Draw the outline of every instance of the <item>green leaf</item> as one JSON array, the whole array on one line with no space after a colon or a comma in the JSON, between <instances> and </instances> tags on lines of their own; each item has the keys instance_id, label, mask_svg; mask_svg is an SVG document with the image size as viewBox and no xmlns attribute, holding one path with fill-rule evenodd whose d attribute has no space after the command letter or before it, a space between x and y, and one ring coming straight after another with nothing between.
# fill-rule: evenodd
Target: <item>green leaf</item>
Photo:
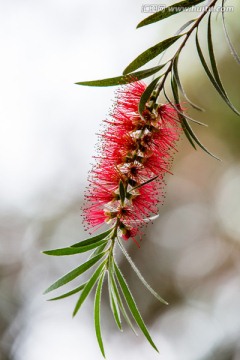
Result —
<instances>
[{"instance_id":1,"label":"green leaf","mask_svg":"<svg viewBox=\"0 0 240 360\"><path fill-rule=\"evenodd\" d=\"M86 284L85 282L84 284L83 284L76 288L71 291L68 292L56 297L49 299L47 300L49 301L53 301L62 299L70 296L75 294L79 292L83 289Z\"/></svg>"},{"instance_id":2,"label":"green leaf","mask_svg":"<svg viewBox=\"0 0 240 360\"><path fill-rule=\"evenodd\" d=\"M70 247L57 249L45 251L43 253L48 255L55 256L61 256L72 255L81 253L89 251L95 248L104 244L108 244L106 240L103 240L86 246L76 247Z\"/></svg>"},{"instance_id":3,"label":"green leaf","mask_svg":"<svg viewBox=\"0 0 240 360\"><path fill-rule=\"evenodd\" d=\"M121 179L119 182L119 193L121 204L122 205L124 204L125 198L126 193L124 185Z\"/></svg>"},{"instance_id":4,"label":"green leaf","mask_svg":"<svg viewBox=\"0 0 240 360\"><path fill-rule=\"evenodd\" d=\"M163 65L159 65L152 68L131 73L126 75L122 75L117 77L98 80L89 81L77 82L76 85L93 86L101 87L122 85L137 81L148 77L156 73L160 70L162 69Z\"/></svg>"},{"instance_id":5,"label":"green leaf","mask_svg":"<svg viewBox=\"0 0 240 360\"><path fill-rule=\"evenodd\" d=\"M116 295L113 283L114 281L114 277L113 270L114 272L113 265L113 257L109 257L108 276L108 289L109 293L110 305L112 312L114 318L117 325L121 332L122 330L121 321L121 317L119 308L117 295Z\"/></svg>"},{"instance_id":6,"label":"green leaf","mask_svg":"<svg viewBox=\"0 0 240 360\"><path fill-rule=\"evenodd\" d=\"M231 103L225 90L222 84L220 76L218 70L215 58L213 47L212 37L211 26L211 17L212 13L210 12L208 20L208 47L210 60L213 73L215 79L219 87L222 92L224 99L225 97L225 102L229 105L232 110L239 115L240 115L240 114Z\"/></svg>"},{"instance_id":7,"label":"green leaf","mask_svg":"<svg viewBox=\"0 0 240 360\"><path fill-rule=\"evenodd\" d=\"M146 181L145 182L138 185L130 189L132 190L129 191L132 191L149 183L157 179L158 177L158 175Z\"/></svg>"},{"instance_id":8,"label":"green leaf","mask_svg":"<svg viewBox=\"0 0 240 360\"><path fill-rule=\"evenodd\" d=\"M191 121L192 122L202 126L208 127L208 125L197 120L183 113L183 111L180 111L180 105L179 107L180 101L178 91L177 83L174 74L172 74L171 84L174 98L175 100L176 105L174 105L166 94L166 93L165 89L163 89L166 99L174 108L178 114L178 118L180 119L181 115L185 117L184 118ZM174 119L175 119L175 117L170 115L169 116ZM173 89L173 85L174 83L174 87ZM173 93L177 91L177 93ZM179 116L180 114L180 118Z\"/></svg>"},{"instance_id":9,"label":"green leaf","mask_svg":"<svg viewBox=\"0 0 240 360\"><path fill-rule=\"evenodd\" d=\"M178 89L176 81L174 77L172 77L171 82L172 91L176 106L174 107L173 103L171 101L168 97L165 91L163 88L164 94L169 103L176 109L179 104L179 98ZM187 121L185 117L182 113L178 112L178 116L180 123L181 121L182 128L188 140L194 149L196 150L196 147L191 137L188 132L187 127L186 125Z\"/></svg>"},{"instance_id":10,"label":"green leaf","mask_svg":"<svg viewBox=\"0 0 240 360\"><path fill-rule=\"evenodd\" d=\"M137 25L137 28L139 28L156 22L176 14L182 11L187 8L189 8L200 3L204 1L205 0L185 0L172 5L161 10L157 12L156 12L143 20ZM142 5L145 6L149 6L147 5Z\"/></svg>"},{"instance_id":11,"label":"green leaf","mask_svg":"<svg viewBox=\"0 0 240 360\"><path fill-rule=\"evenodd\" d=\"M227 96L225 90L223 90L223 89L219 83L218 80L216 80L209 69L204 57L199 43L198 36L198 30L196 33L196 45L199 57L203 67L207 75L215 88L219 94L228 106L238 115L240 115L240 113L235 108L230 101ZM211 61L214 61L213 57Z\"/></svg>"},{"instance_id":12,"label":"green leaf","mask_svg":"<svg viewBox=\"0 0 240 360\"><path fill-rule=\"evenodd\" d=\"M178 113L179 117L180 122L181 120L182 127L186 136L193 147L196 149L196 147L193 141L194 140L202 149L203 150L212 157L220 161L220 159L209 151L200 141L195 134L192 129L183 113L182 114ZM177 91L175 89L176 85L174 85L174 82L175 80L173 76L172 81L172 87L173 91ZM172 106L176 109L178 108L170 101L165 92L165 95L168 100ZM177 97L176 98L179 100Z\"/></svg>"},{"instance_id":13,"label":"green leaf","mask_svg":"<svg viewBox=\"0 0 240 360\"><path fill-rule=\"evenodd\" d=\"M96 335L101 352L104 358L105 358L105 353L102 339L101 330L101 323L100 319L101 315L101 296L103 283L105 272L101 275L101 276L98 283L95 296L94 307L94 318Z\"/></svg>"},{"instance_id":14,"label":"green leaf","mask_svg":"<svg viewBox=\"0 0 240 360\"><path fill-rule=\"evenodd\" d=\"M113 270L111 270L111 273L109 270L109 274L111 278L111 280L112 290L117 300L117 302L121 311L123 316L130 327L136 336L138 335L127 313L124 306L119 292L117 286L116 281L114 277Z\"/></svg>"},{"instance_id":15,"label":"green leaf","mask_svg":"<svg viewBox=\"0 0 240 360\"><path fill-rule=\"evenodd\" d=\"M110 305L112 312L113 316L118 327L122 332L121 320L120 313L120 312L117 301L116 296L115 296L112 284L111 278L109 272L108 273L108 287L109 293Z\"/></svg>"},{"instance_id":16,"label":"green leaf","mask_svg":"<svg viewBox=\"0 0 240 360\"><path fill-rule=\"evenodd\" d=\"M73 316L75 316L79 310L81 306L91 291L100 275L103 269L106 264L106 260L103 262L102 262L93 274L89 280L86 284L76 304L75 308L73 312Z\"/></svg>"},{"instance_id":17,"label":"green leaf","mask_svg":"<svg viewBox=\"0 0 240 360\"><path fill-rule=\"evenodd\" d=\"M212 13L210 11L208 19L208 48L210 60L213 72L213 74L219 86L223 92L225 92L221 82L220 76L218 71L216 62L213 47L212 37L211 24L211 17Z\"/></svg>"},{"instance_id":18,"label":"green leaf","mask_svg":"<svg viewBox=\"0 0 240 360\"><path fill-rule=\"evenodd\" d=\"M145 108L146 104L148 101L155 88L158 81L161 77L160 75L159 77L155 78L147 87L143 93L140 99L139 105L138 108L139 113L142 114Z\"/></svg>"},{"instance_id":19,"label":"green leaf","mask_svg":"<svg viewBox=\"0 0 240 360\"><path fill-rule=\"evenodd\" d=\"M115 278L114 273L114 269L113 258L109 258L109 276L111 284L112 291L114 296L115 296L117 303L124 318L136 336L138 336L138 335L128 315L126 311L119 292Z\"/></svg>"},{"instance_id":20,"label":"green leaf","mask_svg":"<svg viewBox=\"0 0 240 360\"><path fill-rule=\"evenodd\" d=\"M106 243L105 243L101 245L97 248L95 250L90 256L89 259L90 259L103 252L105 248L108 243L107 241Z\"/></svg>"},{"instance_id":21,"label":"green leaf","mask_svg":"<svg viewBox=\"0 0 240 360\"><path fill-rule=\"evenodd\" d=\"M102 240L107 238L109 234L113 231L113 228L110 229L100 234L95 236L82 241L74 244L69 247L82 247L97 243L98 242Z\"/></svg>"},{"instance_id":22,"label":"green leaf","mask_svg":"<svg viewBox=\"0 0 240 360\"><path fill-rule=\"evenodd\" d=\"M173 71L176 81L178 87L189 104L194 108L199 111L204 111L203 109L192 102L188 97L182 86L179 75L178 70L178 62L179 56L176 56L173 63Z\"/></svg>"},{"instance_id":23,"label":"green leaf","mask_svg":"<svg viewBox=\"0 0 240 360\"><path fill-rule=\"evenodd\" d=\"M73 280L77 277L79 276L90 268L100 260L105 254L106 253L102 253L89 260L73 270L68 273L55 282L49 287L48 287L44 293L45 294L50 292L64 285Z\"/></svg>"},{"instance_id":24,"label":"green leaf","mask_svg":"<svg viewBox=\"0 0 240 360\"><path fill-rule=\"evenodd\" d=\"M153 296L162 303L166 305L168 305L168 302L163 299L160 295L155 292L143 277L142 275L134 263L119 239L118 238L118 243L121 250L130 264L136 274L145 287L146 287Z\"/></svg>"},{"instance_id":25,"label":"green leaf","mask_svg":"<svg viewBox=\"0 0 240 360\"><path fill-rule=\"evenodd\" d=\"M187 120L185 118L184 124L188 133L197 144L198 145L203 149L201 150L203 150L212 157L219 161L221 160L218 157L212 153L202 144L193 131Z\"/></svg>"},{"instance_id":26,"label":"green leaf","mask_svg":"<svg viewBox=\"0 0 240 360\"><path fill-rule=\"evenodd\" d=\"M168 48L180 38L183 34L182 35L174 36L164 40L161 42L148 49L142 53L127 66L123 73L125 75L133 71L134 71L144 65L151 60Z\"/></svg>"},{"instance_id":27,"label":"green leaf","mask_svg":"<svg viewBox=\"0 0 240 360\"><path fill-rule=\"evenodd\" d=\"M183 25L179 28L179 30L173 35L178 35L190 25L198 19L192 19L188 21Z\"/></svg>"},{"instance_id":28,"label":"green leaf","mask_svg":"<svg viewBox=\"0 0 240 360\"><path fill-rule=\"evenodd\" d=\"M226 25L225 20L225 11L221 11L222 17L223 27L226 39L232 55L238 64L240 64L240 58L233 45L229 36ZM226 0L222 0L222 8L224 8Z\"/></svg>"},{"instance_id":29,"label":"green leaf","mask_svg":"<svg viewBox=\"0 0 240 360\"><path fill-rule=\"evenodd\" d=\"M123 293L129 308L136 322L148 341L157 352L159 352L150 335L142 318L137 307L133 297L123 276L120 270L116 264L115 262L114 266L116 274L118 281Z\"/></svg>"},{"instance_id":30,"label":"green leaf","mask_svg":"<svg viewBox=\"0 0 240 360\"><path fill-rule=\"evenodd\" d=\"M215 79L224 96L228 99L229 103L231 104L230 101L222 84L218 70L215 58L213 47L212 37L211 26L211 17L212 13L210 12L208 19L208 47L210 60L213 73ZM231 106L229 107L233 108Z\"/></svg>"}]
</instances>

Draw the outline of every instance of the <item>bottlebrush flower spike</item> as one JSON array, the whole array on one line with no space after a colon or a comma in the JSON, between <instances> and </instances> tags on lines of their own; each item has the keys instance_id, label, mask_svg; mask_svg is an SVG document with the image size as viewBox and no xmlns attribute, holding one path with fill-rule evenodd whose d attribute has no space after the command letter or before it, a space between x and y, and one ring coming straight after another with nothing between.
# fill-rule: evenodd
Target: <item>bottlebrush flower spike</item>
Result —
<instances>
[{"instance_id":1,"label":"bottlebrush flower spike","mask_svg":"<svg viewBox=\"0 0 240 360\"><path fill-rule=\"evenodd\" d=\"M46 251L45 254L58 256L65 255L73 255L95 249L87 261L58 280L47 289L46 293L63 286L77 277L101 260L101 263L93 273L87 282L68 292L52 299L53 300L61 299L72 295L76 293L80 294L73 313L75 315L94 286L98 281L94 305L94 316L97 339L103 356L105 355L101 334L100 317L100 304L102 287L105 275L108 275L109 298L112 312L117 325L121 330L121 313L132 328L131 322L124 307L123 297L136 323L154 349L158 351L147 329L128 286L116 262L114 254L115 245L117 244L141 281L148 290L162 303L167 304L165 300L158 295L145 280L133 262L122 244L121 239L126 241L131 238L139 247L137 239L141 233L141 228L150 222L158 216L158 205L164 201L164 175L170 171L175 146L180 134L180 125L176 110L169 104L157 105L152 108L150 102L147 103L141 117L138 108L141 97L146 88L145 84L139 80L118 90L116 102L110 120L105 120L104 127L98 145L98 153L89 176L89 184L85 194L85 203L83 209L83 215L87 229L92 232L106 223L111 227L106 231L66 248Z\"/></svg>"},{"instance_id":2,"label":"bottlebrush flower spike","mask_svg":"<svg viewBox=\"0 0 240 360\"><path fill-rule=\"evenodd\" d=\"M147 103L142 117L139 113L138 108L141 97L147 86L141 81L137 81L120 88L117 92L117 99L110 120L105 120L105 128L100 136L99 153L96 159L96 163L91 170L89 178L89 185L85 193L85 203L83 209L83 216L88 230L93 231L106 222L114 226L123 239L135 238L142 226L146 224L145 219L158 213L158 204L163 202L164 175L170 171L175 146L180 134L180 126L176 110L169 104L158 105L154 110L150 110ZM119 187L120 181L123 185L124 199L120 197Z\"/></svg>"}]
</instances>

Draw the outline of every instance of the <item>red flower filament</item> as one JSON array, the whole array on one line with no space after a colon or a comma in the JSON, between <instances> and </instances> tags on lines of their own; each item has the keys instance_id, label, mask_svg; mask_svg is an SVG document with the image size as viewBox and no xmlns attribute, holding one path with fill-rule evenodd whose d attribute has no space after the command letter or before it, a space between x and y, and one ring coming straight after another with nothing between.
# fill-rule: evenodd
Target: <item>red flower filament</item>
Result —
<instances>
[{"instance_id":1,"label":"red flower filament","mask_svg":"<svg viewBox=\"0 0 240 360\"><path fill-rule=\"evenodd\" d=\"M89 185L85 194L85 202L83 210L83 216L88 229L97 228L106 222L115 226L123 239L135 238L140 228L148 222L150 217L158 214L158 204L163 202L164 175L170 171L173 151L180 134L180 127L176 110L168 104L159 105L151 110L146 106L141 118L138 109L139 101L146 87L143 82L137 81L118 90L116 103L110 121L105 119L105 128L100 137L99 154L89 176Z\"/></svg>"}]
</instances>

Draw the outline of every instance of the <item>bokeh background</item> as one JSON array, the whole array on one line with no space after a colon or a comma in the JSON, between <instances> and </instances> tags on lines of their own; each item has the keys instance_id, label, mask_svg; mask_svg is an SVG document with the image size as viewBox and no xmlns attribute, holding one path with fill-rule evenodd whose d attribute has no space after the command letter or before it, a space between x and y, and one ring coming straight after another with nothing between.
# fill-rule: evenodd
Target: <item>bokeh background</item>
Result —
<instances>
[{"instance_id":1,"label":"bokeh background","mask_svg":"<svg viewBox=\"0 0 240 360\"><path fill-rule=\"evenodd\" d=\"M73 84L78 81L117 76L131 60L148 47L175 33L183 23L198 13L181 14L137 31L134 26L148 14L142 13L142 6L150 1L121 1L45 0L0 0L0 129L0 198L0 360L81 360L100 360L101 356L95 337L92 312L93 302L92 296L87 300L78 316L72 321L71 314L76 298L71 298L54 303L46 301L42 293L49 284L82 261L84 257L50 258L41 254L41 250L68 245L84 238L80 207L101 120L106 118L114 96L114 88L85 88ZM157 221L148 228L140 249L129 242L126 247L146 279L171 304L167 307L159 304L143 287L121 256L119 263L138 302L139 307L161 354L154 353L141 334L137 337L125 326L122 335L116 328L110 313L106 290L103 296L103 334L108 359L217 360L240 360L240 164L240 120L221 100L207 79L196 54L194 43L192 39L182 54L180 69L182 81L191 98L207 110L203 115L188 109L191 115L208 124L208 128L194 126L199 138L213 152L221 158L221 163L206 155L202 150L194 151L183 136L173 166L174 176L167 176L167 198ZM220 71L227 90L234 104L239 107L240 69L230 54L226 44L221 24L221 16L214 16L214 43ZM234 7L234 12L226 14L228 28L236 48L240 52L239 33L240 8L236 0L227 2ZM201 41L206 52L206 22L202 26Z\"/></svg>"}]
</instances>

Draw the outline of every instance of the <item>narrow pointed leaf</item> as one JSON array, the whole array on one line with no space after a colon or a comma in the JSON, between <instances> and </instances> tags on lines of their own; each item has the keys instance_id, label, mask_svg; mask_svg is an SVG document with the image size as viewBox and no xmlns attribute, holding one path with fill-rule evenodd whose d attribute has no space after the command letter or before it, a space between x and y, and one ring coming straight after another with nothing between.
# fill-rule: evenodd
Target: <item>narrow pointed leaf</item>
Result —
<instances>
[{"instance_id":1,"label":"narrow pointed leaf","mask_svg":"<svg viewBox=\"0 0 240 360\"><path fill-rule=\"evenodd\" d=\"M89 260L96 256L97 255L103 252L105 248L108 243L109 242L106 242L104 243L95 249L95 250L90 256L88 259Z\"/></svg>"},{"instance_id":2,"label":"narrow pointed leaf","mask_svg":"<svg viewBox=\"0 0 240 360\"><path fill-rule=\"evenodd\" d=\"M138 336L138 335L128 315L126 311L120 295L116 282L113 271L114 271L114 267L111 265L110 269L109 274L111 281L112 290L117 300L117 302L121 311L122 314L128 324L136 336Z\"/></svg>"},{"instance_id":3,"label":"narrow pointed leaf","mask_svg":"<svg viewBox=\"0 0 240 360\"><path fill-rule=\"evenodd\" d=\"M177 108L177 107L179 104L179 96L178 91L177 84L174 77L172 77L171 84L173 95L176 106L174 106L170 99L168 97L165 91L165 89L163 89L164 93L165 96L168 101L173 107ZM178 116L180 123L181 121L182 128L188 140L194 149L196 150L196 147L187 129L186 122L187 124L187 121L183 114L178 112Z\"/></svg>"},{"instance_id":4,"label":"narrow pointed leaf","mask_svg":"<svg viewBox=\"0 0 240 360\"><path fill-rule=\"evenodd\" d=\"M132 191L149 183L157 179L158 177L158 175L148 180L143 183L140 184L132 188L130 191Z\"/></svg>"},{"instance_id":5,"label":"narrow pointed leaf","mask_svg":"<svg viewBox=\"0 0 240 360\"><path fill-rule=\"evenodd\" d=\"M105 358L105 353L102 339L101 330L101 319L100 321L101 313L101 297L103 282L105 273L103 273L100 278L98 283L95 296L94 307L94 318L96 335L101 352L104 358Z\"/></svg>"},{"instance_id":6,"label":"narrow pointed leaf","mask_svg":"<svg viewBox=\"0 0 240 360\"><path fill-rule=\"evenodd\" d=\"M217 64L215 58L213 47L212 37L211 26L211 17L212 13L210 12L208 19L208 47L210 60L213 73L215 79L217 83L225 98L225 100L232 110L238 114L239 116L240 114L231 103L225 90L221 81L221 79L218 71Z\"/></svg>"},{"instance_id":7,"label":"narrow pointed leaf","mask_svg":"<svg viewBox=\"0 0 240 360\"><path fill-rule=\"evenodd\" d=\"M108 287L109 295L110 305L114 319L119 329L122 331L121 321L120 312L117 301L116 296L115 296L112 284L110 275L108 272Z\"/></svg>"},{"instance_id":8,"label":"narrow pointed leaf","mask_svg":"<svg viewBox=\"0 0 240 360\"><path fill-rule=\"evenodd\" d=\"M216 81L223 92L225 93L224 89L222 85L216 62L213 47L212 37L211 24L211 17L212 13L210 11L208 19L208 47L209 55L213 73L214 76Z\"/></svg>"},{"instance_id":9,"label":"narrow pointed leaf","mask_svg":"<svg viewBox=\"0 0 240 360\"><path fill-rule=\"evenodd\" d=\"M188 133L192 138L199 146L200 147L209 155L219 161L221 161L217 156L212 153L202 144L193 131L187 120L185 118L184 124Z\"/></svg>"},{"instance_id":10,"label":"narrow pointed leaf","mask_svg":"<svg viewBox=\"0 0 240 360\"><path fill-rule=\"evenodd\" d=\"M185 134L193 147L196 149L196 147L193 141L194 140L202 149L203 150L212 157L220 161L220 159L212 153L202 144L193 131L187 120L184 115L185 114L179 114L178 112L179 116L179 120L181 121L183 130L184 130ZM176 87L173 85L174 81L174 77L172 80L172 89L173 89ZM178 108L173 104L172 104L170 100L169 101L176 110ZM165 92L165 96L167 96L166 94Z\"/></svg>"},{"instance_id":11,"label":"narrow pointed leaf","mask_svg":"<svg viewBox=\"0 0 240 360\"><path fill-rule=\"evenodd\" d=\"M175 105L174 105L166 94L166 92L164 88L163 91L165 95L167 101L173 106L177 113L179 119L179 115L183 115L186 119L191 121L192 122L205 127L208 127L208 125L197 120L185 114L181 109L179 105L180 103L177 84L174 74L173 73L171 82L173 94L175 102ZM168 115L170 117L176 120L174 116ZM177 91L177 96L173 93ZM174 84L175 89L173 89L173 82L175 85Z\"/></svg>"},{"instance_id":12,"label":"narrow pointed leaf","mask_svg":"<svg viewBox=\"0 0 240 360\"><path fill-rule=\"evenodd\" d=\"M240 115L240 114L238 111L232 104L228 98L226 94L225 90L223 91L217 80L214 77L209 69L204 57L199 43L198 36L198 32L196 32L196 45L199 57L203 67L207 75L215 88L219 94L228 106L238 115Z\"/></svg>"},{"instance_id":13,"label":"narrow pointed leaf","mask_svg":"<svg viewBox=\"0 0 240 360\"><path fill-rule=\"evenodd\" d=\"M164 40L161 42L148 49L142 53L127 66L123 73L125 75L134 71L144 65L148 62L153 59L161 53L168 48L179 39L182 35L178 35Z\"/></svg>"},{"instance_id":14,"label":"narrow pointed leaf","mask_svg":"<svg viewBox=\"0 0 240 360\"><path fill-rule=\"evenodd\" d=\"M112 228L98 235L94 236L90 238L74 244L72 245L70 246L74 248L77 247L82 247L97 243L98 242L102 240L107 238L113 230Z\"/></svg>"},{"instance_id":15,"label":"narrow pointed leaf","mask_svg":"<svg viewBox=\"0 0 240 360\"><path fill-rule=\"evenodd\" d=\"M121 179L119 182L119 192L120 200L122 205L124 204L125 198L126 193L124 185Z\"/></svg>"},{"instance_id":16,"label":"narrow pointed leaf","mask_svg":"<svg viewBox=\"0 0 240 360\"><path fill-rule=\"evenodd\" d=\"M204 1L205 0L186 0L174 4L161 10L157 12L156 12L143 20L137 25L137 28L139 28L156 22L164 19L180 12L187 8L189 8L200 3ZM143 7L151 6L152 5L143 5Z\"/></svg>"},{"instance_id":17,"label":"narrow pointed leaf","mask_svg":"<svg viewBox=\"0 0 240 360\"><path fill-rule=\"evenodd\" d=\"M148 77L156 73L160 70L162 69L163 65L160 65L149 69L143 70L136 72L131 73L126 75L122 75L117 77L98 80L89 81L77 82L76 85L93 86L101 87L122 85L137 81Z\"/></svg>"},{"instance_id":18,"label":"narrow pointed leaf","mask_svg":"<svg viewBox=\"0 0 240 360\"><path fill-rule=\"evenodd\" d=\"M55 256L61 256L72 255L81 253L89 251L95 248L104 244L108 244L106 240L103 240L86 246L76 247L70 247L57 249L45 251L43 253L48 255Z\"/></svg>"},{"instance_id":19,"label":"narrow pointed leaf","mask_svg":"<svg viewBox=\"0 0 240 360\"><path fill-rule=\"evenodd\" d=\"M48 288L46 290L44 293L45 294L58 288L64 285L73 280L89 269L99 261L105 254L106 253L102 253L89 260L73 270L68 273L64 276L62 277L54 283Z\"/></svg>"},{"instance_id":20,"label":"narrow pointed leaf","mask_svg":"<svg viewBox=\"0 0 240 360\"><path fill-rule=\"evenodd\" d=\"M153 296L162 303L166 305L168 305L168 302L163 299L160 295L155 292L143 277L142 275L134 263L119 239L118 240L119 246L121 250L130 264L136 274L145 287L146 287Z\"/></svg>"},{"instance_id":21,"label":"narrow pointed leaf","mask_svg":"<svg viewBox=\"0 0 240 360\"><path fill-rule=\"evenodd\" d=\"M232 55L238 64L240 64L240 58L233 45L229 36L226 25L225 18L225 11L221 11L222 17L223 27L226 39ZM226 0L222 0L222 8L224 8Z\"/></svg>"},{"instance_id":22,"label":"narrow pointed leaf","mask_svg":"<svg viewBox=\"0 0 240 360\"><path fill-rule=\"evenodd\" d=\"M133 325L132 322L129 317L125 309L124 305L122 301L116 284L115 279L114 280L113 284L115 291L114 289L116 296L117 294L118 303L123 316L125 319L127 323L130 327L136 336L138 336L138 334Z\"/></svg>"},{"instance_id":23,"label":"narrow pointed leaf","mask_svg":"<svg viewBox=\"0 0 240 360\"><path fill-rule=\"evenodd\" d=\"M84 284L83 284L76 288L71 291L68 292L56 297L49 299L47 300L49 301L53 301L62 299L70 296L75 294L79 292L83 289L86 284L85 282Z\"/></svg>"},{"instance_id":24,"label":"narrow pointed leaf","mask_svg":"<svg viewBox=\"0 0 240 360\"><path fill-rule=\"evenodd\" d=\"M190 25L194 22L196 21L196 19L192 19L188 21L183 25L182 25L174 35L178 35Z\"/></svg>"},{"instance_id":25,"label":"narrow pointed leaf","mask_svg":"<svg viewBox=\"0 0 240 360\"><path fill-rule=\"evenodd\" d=\"M116 274L118 281L123 293L129 308L136 322L148 341L157 352L158 352L158 350L151 337L143 320L136 305L135 301L122 274L115 262L114 266Z\"/></svg>"},{"instance_id":26,"label":"narrow pointed leaf","mask_svg":"<svg viewBox=\"0 0 240 360\"><path fill-rule=\"evenodd\" d=\"M74 310L73 312L73 316L75 316L79 310L81 306L91 291L100 275L106 263L106 261L104 261L104 262L100 264L89 280L86 284L78 300Z\"/></svg>"},{"instance_id":27,"label":"narrow pointed leaf","mask_svg":"<svg viewBox=\"0 0 240 360\"><path fill-rule=\"evenodd\" d=\"M195 150L197 150L196 146L188 132L187 127L186 125L187 121L183 116L179 115L179 118L182 124L182 128L185 134L185 135L192 146Z\"/></svg>"},{"instance_id":28,"label":"narrow pointed leaf","mask_svg":"<svg viewBox=\"0 0 240 360\"><path fill-rule=\"evenodd\" d=\"M179 57L177 55L173 63L173 71L178 87L189 104L194 108L199 111L203 111L203 109L197 105L192 102L188 97L181 83L178 71L178 61Z\"/></svg>"},{"instance_id":29,"label":"narrow pointed leaf","mask_svg":"<svg viewBox=\"0 0 240 360\"><path fill-rule=\"evenodd\" d=\"M155 221L159 216L159 214L155 215L154 215L147 218L143 218L142 221L146 223L150 223L149 222L153 223L153 221Z\"/></svg>"},{"instance_id":30,"label":"narrow pointed leaf","mask_svg":"<svg viewBox=\"0 0 240 360\"><path fill-rule=\"evenodd\" d=\"M145 106L149 99L155 88L157 83L159 80L161 76L160 76L156 78L155 78L147 87L143 93L140 100L138 110L140 114L142 114L145 108Z\"/></svg>"}]
</instances>

